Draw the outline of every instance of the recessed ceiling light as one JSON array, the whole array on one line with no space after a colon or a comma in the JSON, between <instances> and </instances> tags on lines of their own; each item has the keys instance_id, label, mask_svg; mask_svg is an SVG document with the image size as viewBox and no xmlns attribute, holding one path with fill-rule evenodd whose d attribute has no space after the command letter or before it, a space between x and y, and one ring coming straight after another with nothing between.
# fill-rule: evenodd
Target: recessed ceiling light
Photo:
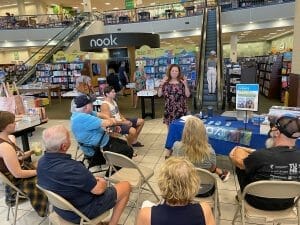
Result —
<instances>
[{"instance_id":1,"label":"recessed ceiling light","mask_svg":"<svg viewBox=\"0 0 300 225\"><path fill-rule=\"evenodd\" d=\"M155 4L157 3L153 2L149 4L152 6L157 5Z\"/></svg>"},{"instance_id":2,"label":"recessed ceiling light","mask_svg":"<svg viewBox=\"0 0 300 225\"><path fill-rule=\"evenodd\" d=\"M254 22L252 21L248 22L251 24Z\"/></svg>"},{"instance_id":3,"label":"recessed ceiling light","mask_svg":"<svg viewBox=\"0 0 300 225\"><path fill-rule=\"evenodd\" d=\"M98 8L96 7L91 8L94 10L95 10Z\"/></svg>"},{"instance_id":4,"label":"recessed ceiling light","mask_svg":"<svg viewBox=\"0 0 300 225\"><path fill-rule=\"evenodd\" d=\"M269 34L272 35L277 34L273 32L271 33Z\"/></svg>"},{"instance_id":5,"label":"recessed ceiling light","mask_svg":"<svg viewBox=\"0 0 300 225\"><path fill-rule=\"evenodd\" d=\"M112 3L106 2L105 5L110 5Z\"/></svg>"},{"instance_id":6,"label":"recessed ceiling light","mask_svg":"<svg viewBox=\"0 0 300 225\"><path fill-rule=\"evenodd\" d=\"M114 10L118 10L120 8L116 7L114 8L112 9Z\"/></svg>"},{"instance_id":7,"label":"recessed ceiling light","mask_svg":"<svg viewBox=\"0 0 300 225\"><path fill-rule=\"evenodd\" d=\"M78 9L78 7L73 7L73 9Z\"/></svg>"},{"instance_id":8,"label":"recessed ceiling light","mask_svg":"<svg viewBox=\"0 0 300 225\"><path fill-rule=\"evenodd\" d=\"M280 29L278 30L275 31L281 32L286 30L284 29Z\"/></svg>"},{"instance_id":9,"label":"recessed ceiling light","mask_svg":"<svg viewBox=\"0 0 300 225\"><path fill-rule=\"evenodd\" d=\"M79 4L84 5L83 1L82 3Z\"/></svg>"},{"instance_id":10,"label":"recessed ceiling light","mask_svg":"<svg viewBox=\"0 0 300 225\"><path fill-rule=\"evenodd\" d=\"M27 39L27 42L31 41Z\"/></svg>"}]
</instances>

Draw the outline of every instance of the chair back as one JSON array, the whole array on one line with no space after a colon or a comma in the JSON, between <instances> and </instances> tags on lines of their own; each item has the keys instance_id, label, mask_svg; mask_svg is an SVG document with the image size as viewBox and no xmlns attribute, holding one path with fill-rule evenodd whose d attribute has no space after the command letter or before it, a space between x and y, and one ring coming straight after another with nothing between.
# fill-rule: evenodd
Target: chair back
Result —
<instances>
[{"instance_id":1,"label":"chair back","mask_svg":"<svg viewBox=\"0 0 300 225\"><path fill-rule=\"evenodd\" d=\"M9 186L11 188L17 192L19 192L21 195L26 196L27 196L27 195L12 183L1 171L0 174L0 178L4 184Z\"/></svg>"},{"instance_id":2,"label":"chair back","mask_svg":"<svg viewBox=\"0 0 300 225\"><path fill-rule=\"evenodd\" d=\"M78 215L78 216L86 221L90 221L90 219L88 218L77 209L68 201L59 195L36 184L37 187L47 196L49 201L53 206L63 210L71 211Z\"/></svg>"},{"instance_id":3,"label":"chair back","mask_svg":"<svg viewBox=\"0 0 300 225\"><path fill-rule=\"evenodd\" d=\"M245 188L243 192L243 196L242 197L244 198L246 194L249 194L261 197L268 198L294 198L300 196L300 182L294 181L285 181L269 180L265 180L263 181L259 181L248 184Z\"/></svg>"},{"instance_id":4,"label":"chair back","mask_svg":"<svg viewBox=\"0 0 300 225\"><path fill-rule=\"evenodd\" d=\"M116 166L124 168L130 168L139 169L135 162L134 162L129 158L128 157L121 154L116 153L108 151L104 151L103 154L104 157L109 165Z\"/></svg>"},{"instance_id":5,"label":"chair back","mask_svg":"<svg viewBox=\"0 0 300 225\"><path fill-rule=\"evenodd\" d=\"M217 181L215 176L212 173L205 169L200 168L196 168L197 171L201 181L201 184L212 184L216 186L217 185Z\"/></svg>"}]
</instances>

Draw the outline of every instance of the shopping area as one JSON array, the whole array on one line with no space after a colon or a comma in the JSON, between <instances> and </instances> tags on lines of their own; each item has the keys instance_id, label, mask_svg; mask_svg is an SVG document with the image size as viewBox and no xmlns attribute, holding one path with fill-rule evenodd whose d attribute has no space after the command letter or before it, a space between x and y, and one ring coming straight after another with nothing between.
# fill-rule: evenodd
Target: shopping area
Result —
<instances>
[{"instance_id":1,"label":"shopping area","mask_svg":"<svg viewBox=\"0 0 300 225\"><path fill-rule=\"evenodd\" d=\"M125 62L126 71L131 81L125 91L128 96L118 96L118 103L121 113L129 117L143 117L146 122L139 139L145 146L136 150L138 156L133 158L137 164L154 170L154 176L149 180L156 193L161 195L157 183L157 172L160 166L165 160L164 149L172 147L174 142L181 139L184 123L177 121L170 125L169 131L162 121L164 110L164 99L156 97L156 91L170 64L179 64L188 81L192 94L188 101L190 114L196 114L204 120L210 142L217 154L217 165L232 172L227 183L217 179L218 193L218 206L221 213L215 214L218 224L231 224L239 205L236 197L239 187L234 167L228 158L229 151L237 144L257 149L263 148L269 129L268 114L279 115L286 113L300 116L300 44L294 41L300 38L300 14L295 12L300 10L300 1L251 1L251 0L207 2L197 0L193 1L107 1L107 4L96 1L56 1L57 5L47 1L26 2L10 0L0 5L0 74L2 81L8 82L8 91L15 95L22 96L25 116L18 117L16 136L18 145L26 151L32 147L32 143L40 142L43 129L62 123L70 130L70 106L72 98L76 95L76 79L81 76L81 70L87 64L93 85L101 96L101 88L110 68L118 72L121 62ZM134 83L132 79L136 69L141 64L154 85L140 94L140 100L145 102L144 109L139 101L137 109L133 108ZM47 224L50 219L39 217L28 202L20 204L17 216L17 224ZM215 94L208 94L206 71L207 58L212 50L217 52L217 86ZM136 217L135 203L129 202L118 224L134 225ZM12 224L13 214L7 222L7 207L5 203L4 185L0 189L0 220L2 224ZM78 144L73 135L70 151L74 159L82 151L77 151ZM156 201L155 195L142 191L138 208L144 200ZM266 224L262 218L245 224ZM99 95L94 107L101 105L102 97ZM248 100L253 100L254 106L245 107ZM137 196L133 194L130 199L136 202ZM283 219L282 224L298 224L295 222L289 223ZM34 162L42 156L32 156ZM241 224L239 217L236 224ZM0 106L7 109L7 105Z\"/></svg>"}]
</instances>

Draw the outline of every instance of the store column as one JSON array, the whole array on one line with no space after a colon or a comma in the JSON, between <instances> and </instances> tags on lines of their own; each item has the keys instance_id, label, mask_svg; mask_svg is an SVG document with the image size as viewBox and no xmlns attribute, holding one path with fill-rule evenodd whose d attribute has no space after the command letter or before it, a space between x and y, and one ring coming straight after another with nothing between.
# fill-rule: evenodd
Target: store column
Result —
<instances>
[{"instance_id":1,"label":"store column","mask_svg":"<svg viewBox=\"0 0 300 225\"><path fill-rule=\"evenodd\" d=\"M238 36L236 35L231 35L230 44L231 49L230 50L230 56L231 62L235 62L236 64L237 60L237 50Z\"/></svg>"},{"instance_id":2,"label":"store column","mask_svg":"<svg viewBox=\"0 0 300 225\"><path fill-rule=\"evenodd\" d=\"M86 12L90 13L92 10L91 4L91 0L83 0L83 5L84 9L83 7L83 12Z\"/></svg>"},{"instance_id":3,"label":"store column","mask_svg":"<svg viewBox=\"0 0 300 225\"><path fill-rule=\"evenodd\" d=\"M17 0L18 11L18 15L26 15L25 6L24 0Z\"/></svg>"},{"instance_id":4,"label":"store column","mask_svg":"<svg viewBox=\"0 0 300 225\"><path fill-rule=\"evenodd\" d=\"M292 66L292 70L290 76L290 80L289 85L290 83L289 94L289 100L288 105L291 106L300 106L300 42L296 40L300 40L300 13L299 15L300 7L300 0L296 0L295 3L294 25L293 49Z\"/></svg>"}]
</instances>

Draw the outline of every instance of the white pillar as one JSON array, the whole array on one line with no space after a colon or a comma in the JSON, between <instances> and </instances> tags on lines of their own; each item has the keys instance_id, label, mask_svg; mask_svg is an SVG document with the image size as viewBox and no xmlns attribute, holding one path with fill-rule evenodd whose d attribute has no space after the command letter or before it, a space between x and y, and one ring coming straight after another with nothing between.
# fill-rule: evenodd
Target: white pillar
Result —
<instances>
[{"instance_id":1,"label":"white pillar","mask_svg":"<svg viewBox=\"0 0 300 225\"><path fill-rule=\"evenodd\" d=\"M24 0L17 0L18 11L18 15L26 15L25 6Z\"/></svg>"},{"instance_id":2,"label":"white pillar","mask_svg":"<svg viewBox=\"0 0 300 225\"><path fill-rule=\"evenodd\" d=\"M295 10L294 19L294 23L293 48L292 66L292 70L291 72L295 74L299 74L300 76L300 44L299 40L300 36L300 0L296 0L295 3Z\"/></svg>"},{"instance_id":3,"label":"white pillar","mask_svg":"<svg viewBox=\"0 0 300 225\"><path fill-rule=\"evenodd\" d=\"M39 15L46 14L46 6L43 2L39 0L35 0L36 10L36 14Z\"/></svg>"},{"instance_id":4,"label":"white pillar","mask_svg":"<svg viewBox=\"0 0 300 225\"><path fill-rule=\"evenodd\" d=\"M83 12L91 12L92 10L91 4L91 0L83 0Z\"/></svg>"},{"instance_id":5,"label":"white pillar","mask_svg":"<svg viewBox=\"0 0 300 225\"><path fill-rule=\"evenodd\" d=\"M237 50L238 36L236 35L231 35L230 44L230 56L231 62L237 62Z\"/></svg>"}]
</instances>

